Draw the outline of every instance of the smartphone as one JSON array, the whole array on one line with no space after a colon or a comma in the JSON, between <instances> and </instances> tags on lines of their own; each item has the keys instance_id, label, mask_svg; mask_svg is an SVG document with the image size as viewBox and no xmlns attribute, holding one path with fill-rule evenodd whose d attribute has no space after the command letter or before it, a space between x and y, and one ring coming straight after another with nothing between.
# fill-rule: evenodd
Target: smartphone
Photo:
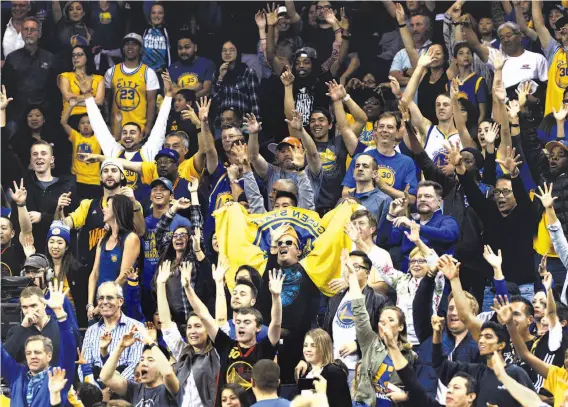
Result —
<instances>
[{"instance_id":1,"label":"smartphone","mask_svg":"<svg viewBox=\"0 0 568 407\"><path fill-rule=\"evenodd\" d=\"M314 388L314 378L302 378L298 379L298 387L300 391L307 390L313 390Z\"/></svg>"}]
</instances>

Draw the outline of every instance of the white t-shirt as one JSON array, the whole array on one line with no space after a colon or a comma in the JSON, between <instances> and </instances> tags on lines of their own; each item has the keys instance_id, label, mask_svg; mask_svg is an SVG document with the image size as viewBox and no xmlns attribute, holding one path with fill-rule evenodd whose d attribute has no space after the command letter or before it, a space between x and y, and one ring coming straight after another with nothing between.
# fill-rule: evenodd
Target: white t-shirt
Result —
<instances>
[{"instance_id":1,"label":"white t-shirt","mask_svg":"<svg viewBox=\"0 0 568 407\"><path fill-rule=\"evenodd\" d=\"M338 307L336 314L334 317L332 325L334 359L340 359L350 370L354 370L357 362L359 358L356 352L345 357L341 357L339 351L342 345L356 340L356 336L355 321L353 315L351 301L348 293L346 293Z\"/></svg>"},{"instance_id":2,"label":"white t-shirt","mask_svg":"<svg viewBox=\"0 0 568 407\"><path fill-rule=\"evenodd\" d=\"M154 70L148 67L147 72L147 77L146 90L151 91L160 89L160 85L156 74ZM104 78L104 82L105 88L111 89L112 74L114 67L110 67L105 73ZM123 73L129 74L137 70L140 67L130 68L126 67L123 63L122 67Z\"/></svg>"},{"instance_id":3,"label":"white t-shirt","mask_svg":"<svg viewBox=\"0 0 568 407\"><path fill-rule=\"evenodd\" d=\"M507 88L516 85L525 80L537 80L545 83L548 79L548 64L546 58L540 54L525 50L520 56L516 57L507 56L503 69L503 80L505 88ZM494 70L493 66L489 63L492 70Z\"/></svg>"}]
</instances>

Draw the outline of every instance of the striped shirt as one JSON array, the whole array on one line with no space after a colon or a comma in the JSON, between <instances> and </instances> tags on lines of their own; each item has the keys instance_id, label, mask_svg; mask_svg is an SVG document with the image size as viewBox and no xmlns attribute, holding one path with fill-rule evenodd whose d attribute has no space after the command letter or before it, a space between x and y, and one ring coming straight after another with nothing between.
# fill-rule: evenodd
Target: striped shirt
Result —
<instances>
[{"instance_id":1,"label":"striped shirt","mask_svg":"<svg viewBox=\"0 0 568 407\"><path fill-rule=\"evenodd\" d=\"M98 322L87 329L84 339L82 351L85 360L93 366L103 367L104 363L100 354L99 338L106 330L104 320L102 317ZM143 344L137 341L131 346L123 351L118 361L118 366L126 366L121 374L124 378L132 380L134 371L136 365L141 359L143 351ZM110 355L118 347L123 336L128 333L133 325L143 328L143 324L133 319L128 317L121 312L121 316L115 327L110 330L112 339L108 349ZM83 373L79 368L79 375L80 381L83 381Z\"/></svg>"}]
</instances>

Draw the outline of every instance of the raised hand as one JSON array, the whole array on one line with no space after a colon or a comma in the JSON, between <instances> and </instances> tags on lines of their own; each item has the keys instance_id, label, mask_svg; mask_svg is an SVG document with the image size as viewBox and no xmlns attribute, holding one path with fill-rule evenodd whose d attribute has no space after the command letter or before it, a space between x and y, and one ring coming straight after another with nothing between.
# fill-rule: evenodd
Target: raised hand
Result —
<instances>
[{"instance_id":1,"label":"raised hand","mask_svg":"<svg viewBox=\"0 0 568 407\"><path fill-rule=\"evenodd\" d=\"M272 9L269 3L267 3L267 9L263 10L266 15L266 21L268 26L274 26L277 24L278 20L278 11L279 5L275 5L274 1L272 4Z\"/></svg>"},{"instance_id":2,"label":"raised hand","mask_svg":"<svg viewBox=\"0 0 568 407\"><path fill-rule=\"evenodd\" d=\"M485 140L487 144L494 144L496 138L499 133L499 125L496 121L494 123L490 125L489 129L485 135Z\"/></svg>"},{"instance_id":3,"label":"raised hand","mask_svg":"<svg viewBox=\"0 0 568 407\"><path fill-rule=\"evenodd\" d=\"M401 99L402 95L402 92L401 87L398 81L395 77L391 76L388 77L391 87L391 91L393 94L397 99Z\"/></svg>"},{"instance_id":4,"label":"raised hand","mask_svg":"<svg viewBox=\"0 0 568 407\"><path fill-rule=\"evenodd\" d=\"M451 80L450 89L450 96L452 100L456 100L458 99L460 90L459 89L459 82L457 78L455 78Z\"/></svg>"},{"instance_id":5,"label":"raised hand","mask_svg":"<svg viewBox=\"0 0 568 407\"><path fill-rule=\"evenodd\" d=\"M285 121L289 126L292 129L296 131L301 132L303 128L302 116L301 112L295 110L291 113L293 114L293 118L291 121L287 119L285 119Z\"/></svg>"},{"instance_id":6,"label":"raised hand","mask_svg":"<svg viewBox=\"0 0 568 407\"><path fill-rule=\"evenodd\" d=\"M174 87L168 71L166 69L162 74L161 76L163 81L164 87L164 92L165 96L173 97L174 93L173 88L174 90Z\"/></svg>"},{"instance_id":7,"label":"raised hand","mask_svg":"<svg viewBox=\"0 0 568 407\"><path fill-rule=\"evenodd\" d=\"M171 270L171 262L170 260L166 260L160 264L158 269L158 273L156 281L159 284L165 284L171 276L172 275Z\"/></svg>"},{"instance_id":8,"label":"raised hand","mask_svg":"<svg viewBox=\"0 0 568 407\"><path fill-rule=\"evenodd\" d=\"M459 148L458 143L453 144L448 141L442 142L447 152L442 152L442 154L446 156L447 162L457 168L463 165L463 160Z\"/></svg>"},{"instance_id":9,"label":"raised hand","mask_svg":"<svg viewBox=\"0 0 568 407\"><path fill-rule=\"evenodd\" d=\"M191 262L187 261L182 263L180 267L181 277L182 286L187 289L192 290L193 290L193 288L191 284L191 278L193 269L193 265Z\"/></svg>"},{"instance_id":10,"label":"raised hand","mask_svg":"<svg viewBox=\"0 0 568 407\"><path fill-rule=\"evenodd\" d=\"M305 166L305 158L303 149L299 147L291 147L292 151L292 160L297 170Z\"/></svg>"},{"instance_id":11,"label":"raised hand","mask_svg":"<svg viewBox=\"0 0 568 407\"><path fill-rule=\"evenodd\" d=\"M405 234L409 241L410 241L415 244L417 244L420 240L420 224L416 222L410 222L410 232L404 231ZM397 220L399 219L398 217Z\"/></svg>"},{"instance_id":12,"label":"raised hand","mask_svg":"<svg viewBox=\"0 0 568 407\"><path fill-rule=\"evenodd\" d=\"M282 289L285 276L282 272L282 270L273 269L269 275L269 289L273 297L276 296L280 296Z\"/></svg>"},{"instance_id":13,"label":"raised hand","mask_svg":"<svg viewBox=\"0 0 568 407\"><path fill-rule=\"evenodd\" d=\"M199 179L195 177L191 176L190 177L188 181L188 192L190 192L190 194L195 193L197 192L199 185Z\"/></svg>"},{"instance_id":14,"label":"raised hand","mask_svg":"<svg viewBox=\"0 0 568 407\"><path fill-rule=\"evenodd\" d=\"M255 21L259 29L259 31L264 31L267 23L266 20L266 15L265 11L259 9L255 15Z\"/></svg>"},{"instance_id":15,"label":"raised hand","mask_svg":"<svg viewBox=\"0 0 568 407\"><path fill-rule=\"evenodd\" d=\"M351 222L347 222L344 227L344 231L351 240L356 243L360 240L360 235L358 230L355 225Z\"/></svg>"},{"instance_id":16,"label":"raised hand","mask_svg":"<svg viewBox=\"0 0 568 407\"><path fill-rule=\"evenodd\" d=\"M349 20L346 15L344 7L341 7L340 10L340 17L339 26L342 30L347 31L349 30Z\"/></svg>"},{"instance_id":17,"label":"raised hand","mask_svg":"<svg viewBox=\"0 0 568 407\"><path fill-rule=\"evenodd\" d=\"M4 85L2 85L2 91L0 95L0 110L5 110L8 104L12 101L13 101L13 98L8 98L7 95L6 90Z\"/></svg>"},{"instance_id":18,"label":"raised hand","mask_svg":"<svg viewBox=\"0 0 568 407\"><path fill-rule=\"evenodd\" d=\"M499 323L503 325L511 322L513 317L513 312L507 296L504 297L500 295L494 297L493 305L491 308L497 315Z\"/></svg>"},{"instance_id":19,"label":"raised hand","mask_svg":"<svg viewBox=\"0 0 568 407\"><path fill-rule=\"evenodd\" d=\"M64 290L64 282L55 279L48 283L48 288L50 295L50 299L43 299L42 301L54 311L58 310L62 310L63 308L64 299L70 289Z\"/></svg>"},{"instance_id":20,"label":"raised hand","mask_svg":"<svg viewBox=\"0 0 568 407\"><path fill-rule=\"evenodd\" d=\"M191 200L183 197L176 200L174 200L171 206L171 211L175 213L179 210L182 209L186 209L190 207L191 205Z\"/></svg>"},{"instance_id":21,"label":"raised hand","mask_svg":"<svg viewBox=\"0 0 568 407\"><path fill-rule=\"evenodd\" d=\"M437 333L441 333L444 325L444 318L436 315L432 315L431 320L431 324L433 331Z\"/></svg>"},{"instance_id":22,"label":"raised hand","mask_svg":"<svg viewBox=\"0 0 568 407\"><path fill-rule=\"evenodd\" d=\"M485 245L484 248L483 258L494 268L500 268L502 264L502 257L501 250L499 249L497 254L494 253L492 249L489 245Z\"/></svg>"},{"instance_id":23,"label":"raised hand","mask_svg":"<svg viewBox=\"0 0 568 407\"><path fill-rule=\"evenodd\" d=\"M58 208L63 208L69 206L71 203L71 192L67 192L69 193L62 193L58 199L58 205L57 203Z\"/></svg>"},{"instance_id":24,"label":"raised hand","mask_svg":"<svg viewBox=\"0 0 568 407\"><path fill-rule=\"evenodd\" d=\"M151 341L150 344L156 342L158 338L158 334L157 329L153 323L154 322L147 322L143 325L145 325L145 330L147 334L147 335ZM145 338L146 335L141 335Z\"/></svg>"},{"instance_id":25,"label":"raised hand","mask_svg":"<svg viewBox=\"0 0 568 407\"><path fill-rule=\"evenodd\" d=\"M395 15L396 17L397 23L401 25L406 23L406 17L404 9L401 3L396 3Z\"/></svg>"},{"instance_id":26,"label":"raised hand","mask_svg":"<svg viewBox=\"0 0 568 407\"><path fill-rule=\"evenodd\" d=\"M225 275L229 268L229 263L227 258L223 255L219 255L217 266L216 267L213 263L212 268L212 276L214 281L219 284L223 283Z\"/></svg>"},{"instance_id":27,"label":"raised hand","mask_svg":"<svg viewBox=\"0 0 568 407\"><path fill-rule=\"evenodd\" d=\"M411 120L410 109L409 111L408 105L406 102L401 99L398 103L399 110L401 114L401 116L402 122L406 122Z\"/></svg>"},{"instance_id":28,"label":"raised hand","mask_svg":"<svg viewBox=\"0 0 568 407\"><path fill-rule=\"evenodd\" d=\"M200 98L200 101L196 101L196 104L198 108L198 116L200 121L202 122L207 121L209 112L211 105L211 99L209 99L205 96Z\"/></svg>"},{"instance_id":29,"label":"raised hand","mask_svg":"<svg viewBox=\"0 0 568 407\"><path fill-rule=\"evenodd\" d=\"M184 120L188 120L196 126L200 123L200 119L199 118L191 106L187 105L188 109L181 111L181 119Z\"/></svg>"},{"instance_id":30,"label":"raised hand","mask_svg":"<svg viewBox=\"0 0 568 407\"><path fill-rule=\"evenodd\" d=\"M544 208L553 208L554 204L554 201L559 197L553 197L552 194L553 183L548 184L544 183L544 191L541 186L537 186L540 194L534 193L534 194L541 202Z\"/></svg>"},{"instance_id":31,"label":"raised hand","mask_svg":"<svg viewBox=\"0 0 568 407\"><path fill-rule=\"evenodd\" d=\"M336 102L337 101L341 101L347 94L347 92L343 86L339 84L334 80L330 81L332 82L325 82L328 87L328 92L326 95L331 97L332 101Z\"/></svg>"},{"instance_id":32,"label":"raised hand","mask_svg":"<svg viewBox=\"0 0 568 407\"><path fill-rule=\"evenodd\" d=\"M418 66L420 66L426 68L430 66L434 59L435 51L434 47L430 47L427 52L421 55L418 61Z\"/></svg>"},{"instance_id":33,"label":"raised hand","mask_svg":"<svg viewBox=\"0 0 568 407\"><path fill-rule=\"evenodd\" d=\"M540 276L543 277L544 275L547 271L547 260L548 254L544 254L546 255L542 256L541 260L539 264L538 271Z\"/></svg>"},{"instance_id":34,"label":"raised hand","mask_svg":"<svg viewBox=\"0 0 568 407\"><path fill-rule=\"evenodd\" d=\"M552 274L549 272L547 271L542 274L543 281L542 282L546 292L548 293L549 290L551 290L553 281Z\"/></svg>"},{"instance_id":35,"label":"raised hand","mask_svg":"<svg viewBox=\"0 0 568 407\"><path fill-rule=\"evenodd\" d=\"M351 78L345 87L347 89L345 90L350 90L360 88L362 87L362 82L357 78Z\"/></svg>"},{"instance_id":36,"label":"raised hand","mask_svg":"<svg viewBox=\"0 0 568 407\"><path fill-rule=\"evenodd\" d=\"M243 167L243 170L248 169L250 168L248 153L248 145L245 143L236 143L231 147L231 151L235 154L236 160L237 163Z\"/></svg>"},{"instance_id":37,"label":"raised hand","mask_svg":"<svg viewBox=\"0 0 568 407\"><path fill-rule=\"evenodd\" d=\"M398 347L397 343L397 339L394 336L391 330L387 327L386 328L379 324L379 335L381 339L385 345L390 348L396 348Z\"/></svg>"},{"instance_id":38,"label":"raised hand","mask_svg":"<svg viewBox=\"0 0 568 407\"><path fill-rule=\"evenodd\" d=\"M246 113L243 119L243 123L246 127L249 134L258 134L262 129L262 122L258 122L255 115L254 114L250 114Z\"/></svg>"},{"instance_id":39,"label":"raised hand","mask_svg":"<svg viewBox=\"0 0 568 407\"><path fill-rule=\"evenodd\" d=\"M507 97L506 91L502 80L497 79L494 81L493 88L493 93L498 101L501 103L505 103L505 101Z\"/></svg>"},{"instance_id":40,"label":"raised hand","mask_svg":"<svg viewBox=\"0 0 568 407\"><path fill-rule=\"evenodd\" d=\"M192 244L192 248L195 254L202 251L201 246L201 236L202 236L201 232L201 228L195 226L194 231L194 235L191 235L190 237Z\"/></svg>"},{"instance_id":41,"label":"raised hand","mask_svg":"<svg viewBox=\"0 0 568 407\"><path fill-rule=\"evenodd\" d=\"M124 186L120 188L119 193L122 195L127 197L132 203L136 202L136 200L133 189L127 186Z\"/></svg>"},{"instance_id":42,"label":"raised hand","mask_svg":"<svg viewBox=\"0 0 568 407\"><path fill-rule=\"evenodd\" d=\"M285 70L283 72L280 77L281 81L285 87L292 86L295 78L291 71L291 70L290 66L286 66Z\"/></svg>"},{"instance_id":43,"label":"raised hand","mask_svg":"<svg viewBox=\"0 0 568 407\"><path fill-rule=\"evenodd\" d=\"M68 380L65 376L66 370L59 367L53 367L50 371L48 368L48 386L50 393L58 393L62 391L66 384Z\"/></svg>"},{"instance_id":44,"label":"raised hand","mask_svg":"<svg viewBox=\"0 0 568 407\"><path fill-rule=\"evenodd\" d=\"M457 22L461 16L461 5L459 2L455 2L447 11L447 12L451 17L453 22Z\"/></svg>"},{"instance_id":45,"label":"raised hand","mask_svg":"<svg viewBox=\"0 0 568 407\"><path fill-rule=\"evenodd\" d=\"M459 279L459 271L460 263L454 263L453 257L448 255L442 255L438 260L437 264L438 270L442 272L445 277L449 280Z\"/></svg>"},{"instance_id":46,"label":"raised hand","mask_svg":"<svg viewBox=\"0 0 568 407\"><path fill-rule=\"evenodd\" d=\"M22 245L25 256L28 258L32 255L36 253L36 249L34 245L34 240L33 235L27 235L23 237L23 240Z\"/></svg>"},{"instance_id":47,"label":"raised hand","mask_svg":"<svg viewBox=\"0 0 568 407\"><path fill-rule=\"evenodd\" d=\"M502 70L506 60L507 59L505 55L500 51L496 49L491 49L488 56L489 61L493 66L495 70L495 71Z\"/></svg>"},{"instance_id":48,"label":"raised hand","mask_svg":"<svg viewBox=\"0 0 568 407\"><path fill-rule=\"evenodd\" d=\"M518 167L524 162L520 161L520 154L515 155L516 149L508 146L507 147L504 160L499 159L495 159L496 163L501 164L514 178L518 174L519 170Z\"/></svg>"},{"instance_id":49,"label":"raised hand","mask_svg":"<svg viewBox=\"0 0 568 407\"><path fill-rule=\"evenodd\" d=\"M398 198L390 202L388 214L392 217L397 217L401 215L404 211L406 209L407 203L405 199L406 198Z\"/></svg>"},{"instance_id":50,"label":"raised hand","mask_svg":"<svg viewBox=\"0 0 568 407\"><path fill-rule=\"evenodd\" d=\"M102 350L106 351L110 345L112 341L112 335L110 331L105 331L99 338L99 348ZM80 358L84 357L81 353Z\"/></svg>"},{"instance_id":51,"label":"raised hand","mask_svg":"<svg viewBox=\"0 0 568 407\"><path fill-rule=\"evenodd\" d=\"M138 328L136 325L132 325L132 326L129 332L125 333L122 337L120 342L119 347L123 349L128 348L134 344L135 342L139 340L139 339L134 336L134 335L138 333Z\"/></svg>"},{"instance_id":52,"label":"raised hand","mask_svg":"<svg viewBox=\"0 0 568 407\"><path fill-rule=\"evenodd\" d=\"M520 108L523 109L526 104L528 95L532 93L531 90L531 82L529 81L524 81L522 84L521 82L520 91L517 89L514 91L516 92L518 96L518 100Z\"/></svg>"},{"instance_id":53,"label":"raised hand","mask_svg":"<svg viewBox=\"0 0 568 407\"><path fill-rule=\"evenodd\" d=\"M17 181L13 181L14 189L9 191L11 191L12 198L16 203L17 204L21 205L25 205L27 196L27 191L25 187L24 186L23 178L21 178L19 187L16 182Z\"/></svg>"},{"instance_id":54,"label":"raised hand","mask_svg":"<svg viewBox=\"0 0 568 407\"><path fill-rule=\"evenodd\" d=\"M496 377L501 381L507 374L505 368L505 363L501 354L497 351L495 351L492 356L491 358L492 362L492 368ZM493 406L488 403L488 407Z\"/></svg>"},{"instance_id":55,"label":"raised hand","mask_svg":"<svg viewBox=\"0 0 568 407\"><path fill-rule=\"evenodd\" d=\"M518 115L520 111L520 105L518 100L509 100L508 104L506 106L509 116L510 120L518 119Z\"/></svg>"},{"instance_id":56,"label":"raised hand","mask_svg":"<svg viewBox=\"0 0 568 407\"><path fill-rule=\"evenodd\" d=\"M349 276L352 274L356 274L352 261L350 259L349 252L345 247L342 251L341 256L342 272L346 279L349 280Z\"/></svg>"},{"instance_id":57,"label":"raised hand","mask_svg":"<svg viewBox=\"0 0 568 407\"><path fill-rule=\"evenodd\" d=\"M326 23L332 25L332 26L339 25L339 23L337 19L333 10L331 9L327 9L325 10L324 11L323 16Z\"/></svg>"},{"instance_id":58,"label":"raised hand","mask_svg":"<svg viewBox=\"0 0 568 407\"><path fill-rule=\"evenodd\" d=\"M554 108L552 108L554 117L555 118L557 122L564 122L568 113L568 104L563 104L559 111L555 111L557 110Z\"/></svg>"},{"instance_id":59,"label":"raised hand","mask_svg":"<svg viewBox=\"0 0 568 407\"><path fill-rule=\"evenodd\" d=\"M283 235L287 233L288 229L290 228L290 224L288 223L283 223L275 229L270 228L269 230L271 238L271 246L273 247L277 246L278 241Z\"/></svg>"}]
</instances>

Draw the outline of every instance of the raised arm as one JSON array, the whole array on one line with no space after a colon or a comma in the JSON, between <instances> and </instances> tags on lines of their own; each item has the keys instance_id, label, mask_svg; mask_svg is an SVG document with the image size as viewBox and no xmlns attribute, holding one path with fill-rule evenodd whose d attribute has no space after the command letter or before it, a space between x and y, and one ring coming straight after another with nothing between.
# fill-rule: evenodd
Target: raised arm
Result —
<instances>
[{"instance_id":1,"label":"raised arm","mask_svg":"<svg viewBox=\"0 0 568 407\"><path fill-rule=\"evenodd\" d=\"M201 319L205 327L210 338L214 342L219 330L219 327L215 320L211 315L207 307L196 294L191 284L191 276L193 267L191 262L183 262L180 267L182 284L188 300L193 309Z\"/></svg>"},{"instance_id":2,"label":"raised arm","mask_svg":"<svg viewBox=\"0 0 568 407\"><path fill-rule=\"evenodd\" d=\"M61 118L60 123L62 126L65 132L68 136L70 136L73 129L68 123L69 118L72 110L73 108L77 103L76 99L70 99L67 108L64 109Z\"/></svg>"},{"instance_id":3,"label":"raised arm","mask_svg":"<svg viewBox=\"0 0 568 407\"><path fill-rule=\"evenodd\" d=\"M494 373L512 397L523 407L539 407L544 404L538 394L533 390L520 383L515 379L508 375L505 369L505 363L500 352L495 352L491 360Z\"/></svg>"},{"instance_id":4,"label":"raised arm","mask_svg":"<svg viewBox=\"0 0 568 407\"><path fill-rule=\"evenodd\" d=\"M482 62L487 63L488 61L489 51L488 47L482 44L479 40L476 34L471 27L471 23L469 15L463 15L458 21L462 28L462 32L468 44L478 56Z\"/></svg>"},{"instance_id":5,"label":"raised arm","mask_svg":"<svg viewBox=\"0 0 568 407\"><path fill-rule=\"evenodd\" d=\"M173 94L173 86L167 70L162 73L165 97L164 96L157 119L156 116L156 101L157 91L147 91L147 97L148 101L147 106L147 121L145 134L149 134L147 141L143 146L142 150L146 158L150 160L154 158L164 144L168 117L171 109Z\"/></svg>"},{"instance_id":6,"label":"raised arm","mask_svg":"<svg viewBox=\"0 0 568 407\"><path fill-rule=\"evenodd\" d=\"M450 90L450 95L452 107L454 120L456 127L458 131L461 143L463 147L470 147L477 148L477 147L468 130L466 124L466 122L462 114L460 114L461 108L458 98L459 92L459 82L457 78L455 78L451 81Z\"/></svg>"},{"instance_id":7,"label":"raised arm","mask_svg":"<svg viewBox=\"0 0 568 407\"><path fill-rule=\"evenodd\" d=\"M123 335L118 346L110 355L100 372L99 377L101 381L115 393L122 397L127 396L127 391L128 381L116 371L120 357L124 350L135 344L137 340L134 336L137 332L137 326L133 324L129 332Z\"/></svg>"},{"instance_id":8,"label":"raised arm","mask_svg":"<svg viewBox=\"0 0 568 407\"><path fill-rule=\"evenodd\" d=\"M463 290L459 277L459 269L460 263L455 264L453 258L447 255L443 255L438 261L438 268L450 282L452 291L460 319L465 323L473 337L477 340L479 337L482 323L477 318L472 311L470 304Z\"/></svg>"},{"instance_id":9,"label":"raised arm","mask_svg":"<svg viewBox=\"0 0 568 407\"><path fill-rule=\"evenodd\" d=\"M27 192L26 188L24 186L23 178L21 178L19 187L15 180L13 181L14 189L11 189L11 194L13 200L16 204L18 212L18 219L20 227L20 231L19 240L21 242L26 238L33 238L32 231L33 228L29 214L26 206Z\"/></svg>"},{"instance_id":10,"label":"raised arm","mask_svg":"<svg viewBox=\"0 0 568 407\"><path fill-rule=\"evenodd\" d=\"M199 150L203 150L205 152L206 162L206 167L209 174L213 174L216 170L218 165L219 159L215 145L213 136L209 126L208 117L212 100L206 97L202 97L198 103L197 101L198 112L198 116L201 123L201 135L198 140L199 144Z\"/></svg>"},{"instance_id":11,"label":"raised arm","mask_svg":"<svg viewBox=\"0 0 568 407\"><path fill-rule=\"evenodd\" d=\"M272 345L275 346L279 344L282 326L282 307L281 296L283 284L285 277L281 270L272 269L274 270L269 271L269 289L272 297L271 316L271 321L268 328L268 337Z\"/></svg>"},{"instance_id":12,"label":"raised arm","mask_svg":"<svg viewBox=\"0 0 568 407\"><path fill-rule=\"evenodd\" d=\"M293 118L293 112L295 109L295 104L293 92L293 85L295 77L294 77L289 66L286 66L285 70L281 74L280 78L284 86L284 113L286 118L290 120Z\"/></svg>"},{"instance_id":13,"label":"raised arm","mask_svg":"<svg viewBox=\"0 0 568 407\"><path fill-rule=\"evenodd\" d=\"M244 125L248 127L250 124L252 131L256 130L256 133L249 131L248 150L249 158L252 165L255 170L260 177L263 178L267 175L269 165L265 158L260 154L259 137L258 131L260 131L260 127L261 123L256 122L256 117L252 114L246 114L243 121Z\"/></svg>"},{"instance_id":14,"label":"raised arm","mask_svg":"<svg viewBox=\"0 0 568 407\"><path fill-rule=\"evenodd\" d=\"M143 328L138 328L141 338L143 344L151 347L152 356L155 362L157 368L164 382L165 387L172 396L174 396L178 393L180 386L179 381L173 368L168 359L160 349L155 341L149 333L147 329Z\"/></svg>"},{"instance_id":15,"label":"raised arm","mask_svg":"<svg viewBox=\"0 0 568 407\"><path fill-rule=\"evenodd\" d=\"M320 174L322 168L320 156L313 138L307 133L302 124L302 114L298 111L293 111L293 120L285 119L293 136L301 140L304 150L309 169L314 174Z\"/></svg>"},{"instance_id":16,"label":"raised arm","mask_svg":"<svg viewBox=\"0 0 568 407\"><path fill-rule=\"evenodd\" d=\"M359 143L358 137L354 130L349 126L343 104L343 101L348 97L350 98L345 89L342 85L338 85L335 81L327 83L329 94L333 102L333 106L338 129L346 146L349 155L353 156Z\"/></svg>"},{"instance_id":17,"label":"raised arm","mask_svg":"<svg viewBox=\"0 0 568 407\"><path fill-rule=\"evenodd\" d=\"M215 283L216 294L215 309L215 318L219 326L223 326L227 321L227 305L225 291L225 275L229 268L228 259L224 255L220 255L218 261L217 266L212 265L212 276Z\"/></svg>"},{"instance_id":18,"label":"raised arm","mask_svg":"<svg viewBox=\"0 0 568 407\"><path fill-rule=\"evenodd\" d=\"M516 21L518 24L522 33L532 41L537 41L540 37L539 33L533 29L529 27L527 22L525 19L523 11L520 5L520 1L514 1L513 5L515 16ZM541 28L547 32L549 36L548 40L552 39L548 31L544 25L544 20L542 20L542 24ZM534 25L536 30L538 30L538 26L536 25L534 17L534 12L535 8L533 3L533 14L532 16ZM545 47L544 42L541 41L541 45L544 50ZM542 10L541 15L542 17Z\"/></svg>"},{"instance_id":19,"label":"raised arm","mask_svg":"<svg viewBox=\"0 0 568 407\"><path fill-rule=\"evenodd\" d=\"M401 3L396 3L395 8L395 17L399 26L399 30L404 46L409 58L412 68L414 69L417 67L419 56L412 39L412 35L409 30L406 21L406 16L403 7Z\"/></svg>"}]
</instances>

